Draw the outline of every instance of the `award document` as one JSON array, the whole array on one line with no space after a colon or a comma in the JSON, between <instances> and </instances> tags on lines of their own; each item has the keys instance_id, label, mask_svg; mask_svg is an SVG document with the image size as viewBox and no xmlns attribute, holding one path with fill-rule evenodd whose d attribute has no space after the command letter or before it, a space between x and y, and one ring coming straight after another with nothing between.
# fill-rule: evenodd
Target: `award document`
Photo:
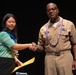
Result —
<instances>
[{"instance_id":1,"label":"award document","mask_svg":"<svg viewBox=\"0 0 76 75\"><path fill-rule=\"evenodd\" d=\"M35 57L33 57L33 58L25 62L20 66L15 67L15 68L12 72L12 73L21 68L34 62L35 61Z\"/></svg>"}]
</instances>

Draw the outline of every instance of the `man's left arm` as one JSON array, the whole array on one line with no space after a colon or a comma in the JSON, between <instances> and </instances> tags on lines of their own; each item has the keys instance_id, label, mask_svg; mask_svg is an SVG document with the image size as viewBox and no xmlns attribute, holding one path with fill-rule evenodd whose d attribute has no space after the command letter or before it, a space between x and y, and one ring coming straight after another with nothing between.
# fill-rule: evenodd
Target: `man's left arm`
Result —
<instances>
[{"instance_id":1,"label":"man's left arm","mask_svg":"<svg viewBox=\"0 0 76 75\"><path fill-rule=\"evenodd\" d=\"M76 44L74 45L73 46L73 51L74 57L73 66L73 70L76 70Z\"/></svg>"}]
</instances>

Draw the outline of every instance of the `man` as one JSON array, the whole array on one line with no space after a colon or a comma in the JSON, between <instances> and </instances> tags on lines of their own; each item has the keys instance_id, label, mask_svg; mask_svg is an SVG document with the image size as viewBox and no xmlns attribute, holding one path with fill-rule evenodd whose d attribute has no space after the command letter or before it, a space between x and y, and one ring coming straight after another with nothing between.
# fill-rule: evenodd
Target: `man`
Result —
<instances>
[{"instance_id":1,"label":"man","mask_svg":"<svg viewBox=\"0 0 76 75\"><path fill-rule=\"evenodd\" d=\"M72 69L76 69L76 34L75 25L71 21L64 19L57 14L59 14L59 10L56 4L54 3L50 3L48 4L47 4L46 8L46 12L49 19L49 21L40 28L38 42L37 48L34 50L41 51L45 51L46 55L45 56L45 75L72 75ZM74 56L74 64L73 61L73 57L71 53L71 48L73 48Z\"/></svg>"}]
</instances>

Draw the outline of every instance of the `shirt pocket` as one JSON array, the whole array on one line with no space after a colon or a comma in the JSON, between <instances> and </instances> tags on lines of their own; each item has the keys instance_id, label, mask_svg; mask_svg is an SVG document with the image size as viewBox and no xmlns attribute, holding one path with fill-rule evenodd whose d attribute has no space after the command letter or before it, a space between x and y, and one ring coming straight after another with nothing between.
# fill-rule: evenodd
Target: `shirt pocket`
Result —
<instances>
[{"instance_id":1,"label":"shirt pocket","mask_svg":"<svg viewBox=\"0 0 76 75\"><path fill-rule=\"evenodd\" d=\"M69 39L69 33L66 31L62 31L61 34L61 40L65 40L65 41Z\"/></svg>"}]
</instances>

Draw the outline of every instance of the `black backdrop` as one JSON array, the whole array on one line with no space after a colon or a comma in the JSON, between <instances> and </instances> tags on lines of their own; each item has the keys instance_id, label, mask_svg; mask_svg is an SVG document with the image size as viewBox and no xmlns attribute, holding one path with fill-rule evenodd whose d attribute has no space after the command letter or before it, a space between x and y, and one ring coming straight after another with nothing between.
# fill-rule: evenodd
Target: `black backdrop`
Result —
<instances>
[{"instance_id":1,"label":"black backdrop","mask_svg":"<svg viewBox=\"0 0 76 75\"><path fill-rule=\"evenodd\" d=\"M1 0L0 3L0 28L1 30L1 25L3 16L7 13L9 13L9 12L14 14L15 15L17 19L18 33L18 39L19 37L18 42L21 43L29 43L33 41L37 43L38 33L41 26L48 21L48 18L46 14L45 8L47 3L50 2L55 2L58 6L60 10L60 14L59 12L60 16L62 16L64 18L68 19L74 22L75 25L76 23L76 17L75 17L76 12L75 8L76 10L76 5L75 0L67 0L69 1L65 0ZM35 57L35 62L22 68L16 71L23 72L27 72L28 74L29 75L44 75L44 57L45 53L33 52L27 49L26 49L22 51L19 51L19 59L23 62L24 62L32 58L33 57ZM15 73L12 74L15 75ZM75 74L75 71L74 72Z\"/></svg>"}]
</instances>

